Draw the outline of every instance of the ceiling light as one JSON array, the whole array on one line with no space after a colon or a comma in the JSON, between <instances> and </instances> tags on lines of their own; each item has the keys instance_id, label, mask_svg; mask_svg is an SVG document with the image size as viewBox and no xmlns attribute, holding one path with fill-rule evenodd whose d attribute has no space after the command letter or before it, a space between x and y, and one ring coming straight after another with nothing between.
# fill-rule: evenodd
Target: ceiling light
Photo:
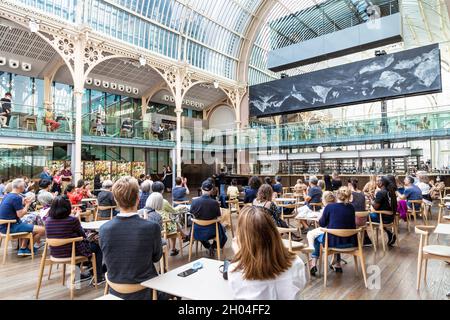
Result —
<instances>
[{"instance_id":1,"label":"ceiling light","mask_svg":"<svg viewBox=\"0 0 450 320\"><path fill-rule=\"evenodd\" d=\"M33 19L32 18L29 22L29 25L30 31L34 33L39 31L39 23Z\"/></svg>"},{"instance_id":2,"label":"ceiling light","mask_svg":"<svg viewBox=\"0 0 450 320\"><path fill-rule=\"evenodd\" d=\"M147 62L145 57L141 56L140 55L139 62L141 66L145 66Z\"/></svg>"},{"instance_id":3,"label":"ceiling light","mask_svg":"<svg viewBox=\"0 0 450 320\"><path fill-rule=\"evenodd\" d=\"M219 87L219 82L216 80L215 79L213 84L215 89L218 89Z\"/></svg>"}]
</instances>

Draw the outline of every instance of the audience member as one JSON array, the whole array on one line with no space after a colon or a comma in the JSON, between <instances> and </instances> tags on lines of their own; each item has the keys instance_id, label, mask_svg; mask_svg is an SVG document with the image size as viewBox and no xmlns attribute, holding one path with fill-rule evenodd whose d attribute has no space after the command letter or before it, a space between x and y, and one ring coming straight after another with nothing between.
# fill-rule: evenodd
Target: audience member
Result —
<instances>
[{"instance_id":1,"label":"audience member","mask_svg":"<svg viewBox=\"0 0 450 320\"><path fill-rule=\"evenodd\" d=\"M279 209L273 201L272 202L273 196L273 190L270 184L263 184L259 189L257 194L257 198L253 201L253 205L259 207L263 208L266 213L271 216L276 226L285 228L288 227L285 221L281 220L281 213ZM292 236L296 237L295 235Z\"/></svg>"},{"instance_id":2,"label":"audience member","mask_svg":"<svg viewBox=\"0 0 450 320\"><path fill-rule=\"evenodd\" d=\"M178 176L175 180L175 184L176 184L172 191L172 197L173 201L186 201L187 199L187 195L189 195L189 189L187 185L187 178L179 177Z\"/></svg>"},{"instance_id":3,"label":"audience member","mask_svg":"<svg viewBox=\"0 0 450 320\"><path fill-rule=\"evenodd\" d=\"M81 226L79 219L77 217L71 216L71 203L64 197L58 196L53 201L48 214L49 217L46 219L45 228L47 238L58 239L62 239L82 237L83 240L75 243L76 256L84 256L90 258L92 257L92 253L95 253L96 259L97 281L101 282L104 281L103 271L102 252L95 236L93 237L88 237ZM50 253L53 258L70 258L72 253L72 244L66 244L66 245L50 248ZM83 280L89 278L93 275L92 268L90 273L81 273L81 279Z\"/></svg>"},{"instance_id":4,"label":"audience member","mask_svg":"<svg viewBox=\"0 0 450 320\"><path fill-rule=\"evenodd\" d=\"M10 224L10 233L29 232L33 232L34 242L39 243L40 238L45 234L45 230L43 227L21 222L21 218L26 214L31 203L31 198L22 198L22 194L25 190L25 183L23 179L14 179L11 185L12 191L5 196L0 204L0 219L7 220L16 220L16 223ZM18 253L19 256L27 256L31 255L31 251L32 249L36 255L38 248L27 248L27 240L23 238L20 242L20 247ZM0 233L6 234L8 225L4 224L0 226Z\"/></svg>"},{"instance_id":5,"label":"audience member","mask_svg":"<svg viewBox=\"0 0 450 320\"><path fill-rule=\"evenodd\" d=\"M42 172L39 176L40 179L43 180L49 180L51 182L53 179L52 174L51 176L50 171L48 167L43 167L43 171Z\"/></svg>"},{"instance_id":6,"label":"audience member","mask_svg":"<svg viewBox=\"0 0 450 320\"><path fill-rule=\"evenodd\" d=\"M278 195L276 196L281 196L283 192L283 185L281 184L281 180L282 180L280 176L276 176L275 178L275 182L272 186L273 191Z\"/></svg>"},{"instance_id":7,"label":"audience member","mask_svg":"<svg viewBox=\"0 0 450 320\"><path fill-rule=\"evenodd\" d=\"M98 206L107 207L116 207L117 205L112 192L111 189L113 186L113 182L110 180L105 180L102 184L102 188L99 194L98 195L97 200ZM111 214L111 210L98 210L98 215L103 218L109 218ZM115 216L119 213L117 209L113 209L113 216Z\"/></svg>"},{"instance_id":8,"label":"audience member","mask_svg":"<svg viewBox=\"0 0 450 320\"><path fill-rule=\"evenodd\" d=\"M195 219L204 220L211 220L219 218L221 214L219 203L215 200L211 198L211 192L214 187L210 179L203 182L201 187L202 191L202 196L193 200L190 210ZM211 246L208 240L216 238L216 226L214 225L202 226L196 225L194 228L194 239L200 240L204 247L209 250L209 254L212 258L215 254L215 249L217 246L215 239ZM219 236L220 246L222 249L227 240L226 232L223 226L219 223Z\"/></svg>"},{"instance_id":9,"label":"audience member","mask_svg":"<svg viewBox=\"0 0 450 320\"><path fill-rule=\"evenodd\" d=\"M251 207L245 207L239 215L235 247L235 256L228 270L228 279L234 299L245 300L261 300L265 299L272 300L280 299L285 300L294 300L300 298L300 293L306 285L306 281L304 264L298 256L291 252L284 246L279 233L273 221L261 208Z\"/></svg>"},{"instance_id":10,"label":"audience member","mask_svg":"<svg viewBox=\"0 0 450 320\"><path fill-rule=\"evenodd\" d=\"M137 209L139 201L139 186L136 179L129 177L122 177L116 181L112 189L113 195L121 212L113 219L105 223L100 229L100 244L103 255L103 260L106 266L108 273L108 279L114 283L136 284L141 283L158 275L156 270L154 264L160 260L162 256L161 229L157 223L141 219L137 213ZM109 290L115 295L124 299L137 300L135 299L151 300L151 289L144 289L132 294L121 294L110 288Z\"/></svg>"},{"instance_id":11,"label":"audience member","mask_svg":"<svg viewBox=\"0 0 450 320\"><path fill-rule=\"evenodd\" d=\"M249 185L248 187L244 189L244 203L251 203L256 199L258 190L261 185L261 181L259 177L255 176L252 176L249 180Z\"/></svg>"},{"instance_id":12,"label":"audience member","mask_svg":"<svg viewBox=\"0 0 450 320\"><path fill-rule=\"evenodd\" d=\"M336 197L333 192L329 191L325 191L323 194L322 198L323 208L321 209L317 218L320 220L321 217L326 206L331 203L336 203ZM307 238L308 244L310 248L314 249L314 241L319 235L323 234L323 233L320 228L316 228L311 230L307 232Z\"/></svg>"},{"instance_id":13,"label":"audience member","mask_svg":"<svg viewBox=\"0 0 450 320\"><path fill-rule=\"evenodd\" d=\"M239 190L237 186L237 179L233 178L231 181L231 185L228 187L227 192L228 199L232 200L234 199L238 199L239 194Z\"/></svg>"},{"instance_id":14,"label":"audience member","mask_svg":"<svg viewBox=\"0 0 450 320\"><path fill-rule=\"evenodd\" d=\"M337 203L328 204L325 208L322 216L319 221L319 225L323 228L336 229L356 229L355 218L355 209L349 202L351 195L351 190L346 187L342 187L336 192ZM339 237L329 234L328 235L328 246L331 248L349 248L357 246L357 237L356 235L349 237ZM312 256L310 270L311 275L315 275L317 271L317 261L320 255L320 246L325 244L325 234L323 234L314 239L314 247L315 249L311 256ZM337 272L342 273L341 260L340 254L336 254L334 261L330 264L330 268Z\"/></svg>"},{"instance_id":15,"label":"audience member","mask_svg":"<svg viewBox=\"0 0 450 320\"><path fill-rule=\"evenodd\" d=\"M147 200L151 193L152 186L153 182L150 180L144 180L140 185L140 198L139 202L138 209L139 210L144 208Z\"/></svg>"},{"instance_id":16,"label":"audience member","mask_svg":"<svg viewBox=\"0 0 450 320\"><path fill-rule=\"evenodd\" d=\"M337 172L335 170L332 174L331 185L331 191L335 191L342 187L342 182Z\"/></svg>"}]
</instances>

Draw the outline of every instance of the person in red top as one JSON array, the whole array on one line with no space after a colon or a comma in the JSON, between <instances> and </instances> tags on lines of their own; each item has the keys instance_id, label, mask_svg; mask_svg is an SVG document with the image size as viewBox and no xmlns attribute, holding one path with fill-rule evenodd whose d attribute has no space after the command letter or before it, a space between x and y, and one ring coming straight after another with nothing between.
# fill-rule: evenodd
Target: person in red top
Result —
<instances>
[{"instance_id":1,"label":"person in red top","mask_svg":"<svg viewBox=\"0 0 450 320\"><path fill-rule=\"evenodd\" d=\"M78 192L77 191L77 190L73 184L68 184L65 190L65 194L69 200L72 205L76 205L80 203L83 198L83 194Z\"/></svg>"}]
</instances>

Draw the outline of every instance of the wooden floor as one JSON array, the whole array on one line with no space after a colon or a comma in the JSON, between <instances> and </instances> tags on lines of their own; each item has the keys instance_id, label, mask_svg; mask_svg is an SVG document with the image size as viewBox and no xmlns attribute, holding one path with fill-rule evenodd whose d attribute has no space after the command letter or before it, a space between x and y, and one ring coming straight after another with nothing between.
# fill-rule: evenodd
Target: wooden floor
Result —
<instances>
[{"instance_id":1,"label":"wooden floor","mask_svg":"<svg viewBox=\"0 0 450 320\"><path fill-rule=\"evenodd\" d=\"M448 299L445 294L450 291L450 265L440 261L430 260L428 267L428 277L427 284L423 283L420 291L415 290L418 237L414 232L408 233L405 223L401 222L400 229L400 247L389 248L385 254L381 249L375 254L372 248L365 248L366 265L368 269L369 283L376 287L376 280L372 280L379 269L380 273L379 288L365 289L361 274L356 274L352 257L342 256L349 263L343 266L343 274L336 274L330 270L328 278L328 286L324 289L322 276L313 277L303 293L304 299L374 299L379 300L402 299ZM35 299L38 271L42 249L33 262L30 257L18 257L15 250L10 247L6 265L0 265L0 299ZM45 273L39 299L69 299L69 289L62 285L61 268L57 271L54 266L51 279L47 280L48 268ZM96 289L85 284L75 291L75 299L94 299L103 295L104 284ZM174 268L187 262L187 255L188 251L186 246L183 259L180 255L173 257L169 257L169 268ZM231 241L231 235L229 231L228 241L225 250L225 258L232 258ZM441 235L439 240L440 244L450 245L450 237ZM432 235L431 243L436 243L436 236ZM206 251L202 251L198 256L206 256Z\"/></svg>"}]
</instances>

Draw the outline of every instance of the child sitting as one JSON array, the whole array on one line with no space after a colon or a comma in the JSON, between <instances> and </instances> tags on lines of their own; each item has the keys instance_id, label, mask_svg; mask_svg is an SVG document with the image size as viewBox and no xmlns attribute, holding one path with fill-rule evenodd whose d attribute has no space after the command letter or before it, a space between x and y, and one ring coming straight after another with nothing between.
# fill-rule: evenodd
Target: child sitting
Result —
<instances>
[{"instance_id":1,"label":"child sitting","mask_svg":"<svg viewBox=\"0 0 450 320\"><path fill-rule=\"evenodd\" d=\"M320 219L326 206L331 203L336 203L336 196L330 191L325 191L323 194L322 200L323 206L321 210L319 212L318 219ZM321 228L315 228L307 233L307 236L308 244L310 248L314 248L314 242L315 238L324 233L319 229Z\"/></svg>"}]
</instances>

